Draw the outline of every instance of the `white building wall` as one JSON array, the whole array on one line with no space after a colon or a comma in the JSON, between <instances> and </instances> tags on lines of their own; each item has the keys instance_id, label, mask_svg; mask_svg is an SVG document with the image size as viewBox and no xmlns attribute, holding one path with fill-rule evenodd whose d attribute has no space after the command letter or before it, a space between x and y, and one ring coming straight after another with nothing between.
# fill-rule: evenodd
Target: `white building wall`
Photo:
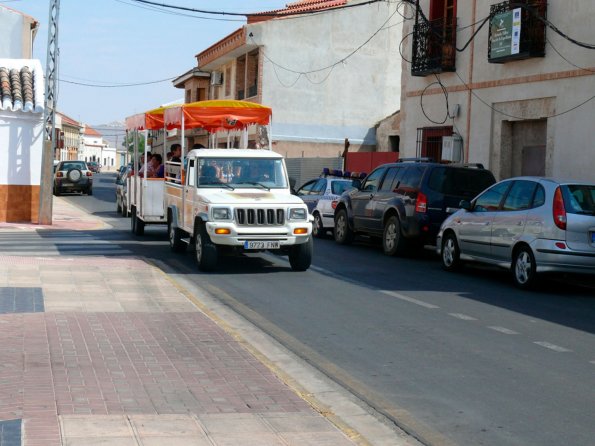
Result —
<instances>
[{"instance_id":1,"label":"white building wall","mask_svg":"<svg viewBox=\"0 0 595 446\"><path fill-rule=\"evenodd\" d=\"M16 59L30 56L29 52L24 49L22 35L24 23L24 17L20 14L14 11L5 8L0 5L0 58L12 58Z\"/></svg>"},{"instance_id":2,"label":"white building wall","mask_svg":"<svg viewBox=\"0 0 595 446\"><path fill-rule=\"evenodd\" d=\"M502 125L524 119L547 119L546 175L592 180L595 169L592 138L595 112L595 98L589 101L595 94L595 51L580 48L548 29L547 33L546 56L498 64L487 63L489 34L487 23L466 51L457 53L456 63L457 73L440 73L439 78L449 90L449 102L451 113L455 104L460 106L460 114L443 125L452 125L463 138L469 162L480 162L489 167L499 179L508 176L503 168L500 150ZM403 93L401 111L401 154L405 157L416 156L417 128L437 126L423 114L420 104L422 90L437 79L433 76L412 77L409 63L403 62ZM595 2L548 2L548 20L575 38L592 43L595 24ZM471 0L476 4L476 16L472 16L473 6L459 0L457 16L458 22L457 47L462 47L471 36L473 29L464 27L489 15L490 5L500 1ZM441 121L446 116L445 97L441 91L431 87L423 97L423 108L432 120ZM412 41L410 37L403 46L405 57L410 60ZM427 16L429 12L429 0L421 0L420 5ZM413 21L408 21L404 29L405 34L412 30ZM471 95L464 83L476 86ZM580 70L576 66L586 68L591 71ZM562 54L567 60L561 57L555 50ZM473 61L473 70L468 69Z\"/></svg>"},{"instance_id":3,"label":"white building wall","mask_svg":"<svg viewBox=\"0 0 595 446\"><path fill-rule=\"evenodd\" d=\"M22 112L16 112L0 111L0 145L2 149L0 153L0 185L23 185L40 186L41 163L43 144L43 122L42 115Z\"/></svg>"},{"instance_id":4,"label":"white building wall","mask_svg":"<svg viewBox=\"0 0 595 446\"><path fill-rule=\"evenodd\" d=\"M374 124L397 111L400 105L401 65L398 48L401 38L402 18L396 10L398 3L386 2L310 15L268 21L248 26L249 42L258 44L263 52L262 77L262 103L273 108L273 139L279 141L293 141L342 144L347 137L352 144L375 144ZM289 70L304 72L316 70L341 62L335 68L300 75ZM353 50L361 46L353 56L349 57Z\"/></svg>"}]
</instances>

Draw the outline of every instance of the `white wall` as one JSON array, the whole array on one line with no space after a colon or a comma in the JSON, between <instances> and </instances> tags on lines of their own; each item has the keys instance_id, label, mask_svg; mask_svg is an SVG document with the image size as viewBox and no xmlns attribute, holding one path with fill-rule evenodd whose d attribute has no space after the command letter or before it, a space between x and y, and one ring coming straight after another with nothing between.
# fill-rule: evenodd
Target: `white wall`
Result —
<instances>
[{"instance_id":1,"label":"white wall","mask_svg":"<svg viewBox=\"0 0 595 446\"><path fill-rule=\"evenodd\" d=\"M401 63L397 47L401 39L401 16L395 12L396 4L387 2L310 15L268 21L248 26L249 44L259 43L264 54L262 74L262 103L273 108L273 139L280 141L306 141L340 144L348 137L353 144L375 144L374 125L400 108ZM385 27L360 50L333 69L300 76L279 66L298 71L316 70L333 64L346 58L383 26Z\"/></svg>"},{"instance_id":2,"label":"white wall","mask_svg":"<svg viewBox=\"0 0 595 446\"><path fill-rule=\"evenodd\" d=\"M24 20L23 16L15 12L0 6L0 58L14 58L16 59L26 57L28 52L23 49L23 40L22 36Z\"/></svg>"},{"instance_id":3,"label":"white wall","mask_svg":"<svg viewBox=\"0 0 595 446\"><path fill-rule=\"evenodd\" d=\"M43 115L20 112L6 112L0 111L0 149L0 185L40 185L41 165L43 142Z\"/></svg>"}]
</instances>

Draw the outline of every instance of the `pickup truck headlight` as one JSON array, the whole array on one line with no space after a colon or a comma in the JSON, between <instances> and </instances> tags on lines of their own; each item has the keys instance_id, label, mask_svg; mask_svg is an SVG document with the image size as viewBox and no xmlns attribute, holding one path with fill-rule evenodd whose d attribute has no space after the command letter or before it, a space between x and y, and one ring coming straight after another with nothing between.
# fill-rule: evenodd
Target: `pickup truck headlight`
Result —
<instances>
[{"instance_id":1,"label":"pickup truck headlight","mask_svg":"<svg viewBox=\"0 0 595 446\"><path fill-rule=\"evenodd\" d=\"M307 220L308 214L306 209L302 208L290 208L289 211L289 220Z\"/></svg>"},{"instance_id":2,"label":"pickup truck headlight","mask_svg":"<svg viewBox=\"0 0 595 446\"><path fill-rule=\"evenodd\" d=\"M216 220L231 220L231 218L232 214L230 209L228 208L213 208L212 211L213 219Z\"/></svg>"}]
</instances>

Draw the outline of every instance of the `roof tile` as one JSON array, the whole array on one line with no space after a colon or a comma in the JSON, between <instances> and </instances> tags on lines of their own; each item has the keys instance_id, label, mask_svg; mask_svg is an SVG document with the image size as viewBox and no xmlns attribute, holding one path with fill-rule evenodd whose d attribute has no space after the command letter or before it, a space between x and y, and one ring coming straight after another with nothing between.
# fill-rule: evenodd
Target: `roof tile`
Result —
<instances>
[{"instance_id":1,"label":"roof tile","mask_svg":"<svg viewBox=\"0 0 595 446\"><path fill-rule=\"evenodd\" d=\"M40 96L43 100L43 91L40 92L36 91L39 81L38 76L30 67L24 59L4 59L0 61L0 110L19 111L37 113L43 112L43 105L40 101ZM33 62L32 66L35 66L37 61L29 60L29 62ZM43 82L40 87L43 89Z\"/></svg>"}]
</instances>

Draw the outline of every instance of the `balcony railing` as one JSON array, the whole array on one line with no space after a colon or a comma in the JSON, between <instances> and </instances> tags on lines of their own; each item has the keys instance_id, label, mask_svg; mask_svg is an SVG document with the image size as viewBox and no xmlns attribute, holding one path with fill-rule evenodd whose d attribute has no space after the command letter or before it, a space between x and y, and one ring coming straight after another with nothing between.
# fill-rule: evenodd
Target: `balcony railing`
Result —
<instances>
[{"instance_id":1,"label":"balcony railing","mask_svg":"<svg viewBox=\"0 0 595 446\"><path fill-rule=\"evenodd\" d=\"M448 23L443 19L431 20L433 21L422 20L414 25L413 38L412 64L411 73L414 76L426 76L430 74L445 72L451 72L456 70L455 60L456 58L456 20L452 19L452 23Z\"/></svg>"},{"instance_id":2,"label":"balcony railing","mask_svg":"<svg viewBox=\"0 0 595 446\"><path fill-rule=\"evenodd\" d=\"M547 18L547 0L511 0L490 6L490 17L493 18L497 15L506 13L520 7L521 9L521 22L518 53L510 54L505 53L500 57L495 57L492 53L492 42L494 27L490 25L490 31L488 49L488 60L492 63L501 63L514 60L545 56L546 30L546 25L537 17Z\"/></svg>"}]
</instances>

